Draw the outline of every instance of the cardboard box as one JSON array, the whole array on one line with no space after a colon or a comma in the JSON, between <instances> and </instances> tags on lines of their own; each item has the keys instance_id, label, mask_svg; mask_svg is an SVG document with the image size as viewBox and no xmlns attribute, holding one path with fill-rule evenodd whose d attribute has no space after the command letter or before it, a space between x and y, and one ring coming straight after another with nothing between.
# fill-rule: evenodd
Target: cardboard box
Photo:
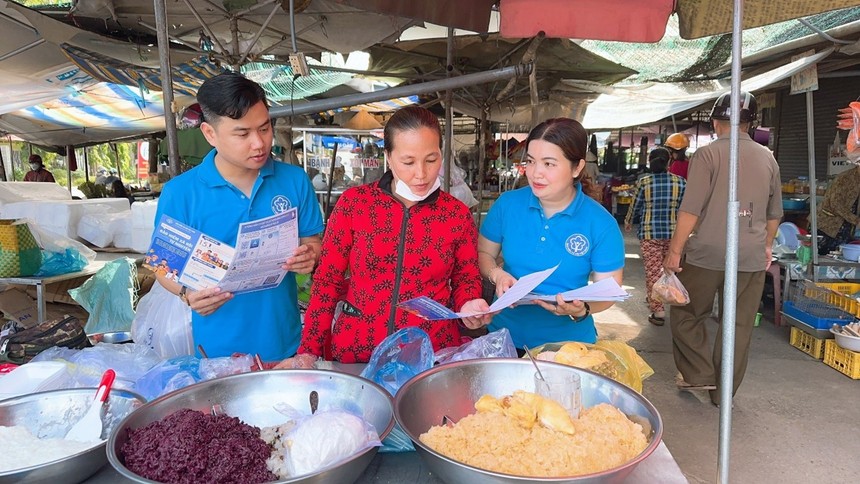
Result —
<instances>
[{"instance_id":1,"label":"cardboard box","mask_svg":"<svg viewBox=\"0 0 860 484\"><path fill-rule=\"evenodd\" d=\"M62 303L66 304L77 305L77 302L67 293L71 289L79 287L88 279L94 275L92 274L75 278L52 283L43 287L43 295L45 303ZM34 299L36 298L36 288L33 286L27 286L27 294Z\"/></svg>"},{"instance_id":2,"label":"cardboard box","mask_svg":"<svg viewBox=\"0 0 860 484\"><path fill-rule=\"evenodd\" d=\"M26 328L30 328L38 323L38 310L36 300L27 295L24 291L12 287L0 293L0 310L4 319L17 322Z\"/></svg>"}]
</instances>

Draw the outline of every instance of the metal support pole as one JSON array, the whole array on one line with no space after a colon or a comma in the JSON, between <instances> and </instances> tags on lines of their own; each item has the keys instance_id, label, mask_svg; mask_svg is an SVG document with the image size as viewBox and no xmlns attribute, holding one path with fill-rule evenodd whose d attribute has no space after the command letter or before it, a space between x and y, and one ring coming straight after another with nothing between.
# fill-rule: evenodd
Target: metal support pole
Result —
<instances>
[{"instance_id":1,"label":"metal support pole","mask_svg":"<svg viewBox=\"0 0 860 484\"><path fill-rule=\"evenodd\" d=\"M89 183L90 182L89 173L89 168L88 150L89 146L85 146L84 149L84 166L85 182Z\"/></svg>"},{"instance_id":2,"label":"metal support pole","mask_svg":"<svg viewBox=\"0 0 860 484\"><path fill-rule=\"evenodd\" d=\"M238 62L240 53L238 31L238 18L235 16L230 16L230 26L232 45L232 50L230 54L231 64L232 69L236 72L240 72L240 65Z\"/></svg>"},{"instance_id":3,"label":"metal support pole","mask_svg":"<svg viewBox=\"0 0 860 484\"><path fill-rule=\"evenodd\" d=\"M153 0L156 24L161 76L166 136L168 144L169 173L172 178L179 174L179 159L177 129L173 106L174 102L172 80L172 73L170 59L165 0Z\"/></svg>"},{"instance_id":4,"label":"metal support pole","mask_svg":"<svg viewBox=\"0 0 860 484\"><path fill-rule=\"evenodd\" d=\"M732 58L731 81L729 181L728 185L726 233L726 256L722 302L722 320L721 327L723 344L720 371L720 421L718 471L717 481L723 484L729 484L729 469L732 416L733 373L734 367L738 251L738 224L740 204L737 197L739 134L741 77L743 0L734 0L734 12L732 38Z\"/></svg>"},{"instance_id":5,"label":"metal support pole","mask_svg":"<svg viewBox=\"0 0 860 484\"><path fill-rule=\"evenodd\" d=\"M453 144L453 109L452 105L453 99L453 90L449 89L445 91L445 139L443 145L445 149L443 156L444 171L443 186L443 190L450 191L451 183L451 170L454 163L453 160L454 153ZM446 77L450 78L453 70L454 38L454 27L448 27L447 36L446 71Z\"/></svg>"},{"instance_id":6,"label":"metal support pole","mask_svg":"<svg viewBox=\"0 0 860 484\"><path fill-rule=\"evenodd\" d=\"M398 98L403 96L424 94L433 92L482 84L527 74L532 70L534 64L520 64L496 70L458 76L446 79L395 87L373 92L353 94L334 98L316 100L292 106L288 104L271 108L270 113L271 118L287 117L302 114L318 113L332 109Z\"/></svg>"},{"instance_id":7,"label":"metal support pole","mask_svg":"<svg viewBox=\"0 0 860 484\"><path fill-rule=\"evenodd\" d=\"M486 174L486 148L487 138L486 134L488 130L488 106L483 106L481 112L481 116L478 133L479 145L479 161L477 186L479 194L478 195L477 216L476 225L480 227L482 214L484 198L484 181Z\"/></svg>"},{"instance_id":8,"label":"metal support pole","mask_svg":"<svg viewBox=\"0 0 860 484\"><path fill-rule=\"evenodd\" d=\"M66 153L65 157L67 177L67 185L70 196L72 193L72 178L70 162L73 155L74 157L74 147L69 145L70 146L66 146Z\"/></svg>"},{"instance_id":9,"label":"metal support pole","mask_svg":"<svg viewBox=\"0 0 860 484\"><path fill-rule=\"evenodd\" d=\"M273 9L268 16L253 38L244 54L241 57L237 63L240 67L248 57L252 49L256 44L262 34L268 26L276 12L281 8L279 4L275 4Z\"/></svg>"},{"instance_id":10,"label":"metal support pole","mask_svg":"<svg viewBox=\"0 0 860 484\"><path fill-rule=\"evenodd\" d=\"M814 280L817 280L817 272L815 269L818 263L817 212L817 189L814 140L814 124L813 91L806 91L806 98L807 135L808 151L808 163L810 190L811 195L809 201L810 210L811 230L812 272Z\"/></svg>"}]
</instances>

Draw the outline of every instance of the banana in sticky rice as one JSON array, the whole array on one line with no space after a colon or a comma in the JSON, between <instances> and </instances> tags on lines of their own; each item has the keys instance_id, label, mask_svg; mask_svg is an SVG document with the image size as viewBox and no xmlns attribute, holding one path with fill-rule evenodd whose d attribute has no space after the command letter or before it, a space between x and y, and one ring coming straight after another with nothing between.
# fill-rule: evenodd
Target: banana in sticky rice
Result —
<instances>
[{"instance_id":1,"label":"banana in sticky rice","mask_svg":"<svg viewBox=\"0 0 860 484\"><path fill-rule=\"evenodd\" d=\"M515 421L521 428L530 429L538 424L548 429L558 431L570 435L575 433L574 425L570 416L564 407L555 401L534 393L517 390L513 394L497 399L491 395L483 395L475 404L475 408L479 413L486 412L500 413Z\"/></svg>"}]
</instances>

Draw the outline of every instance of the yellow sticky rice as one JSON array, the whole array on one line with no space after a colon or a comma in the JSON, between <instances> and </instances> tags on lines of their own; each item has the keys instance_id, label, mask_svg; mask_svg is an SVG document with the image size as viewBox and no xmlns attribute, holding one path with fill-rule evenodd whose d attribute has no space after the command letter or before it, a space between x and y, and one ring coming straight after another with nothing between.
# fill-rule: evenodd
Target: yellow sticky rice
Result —
<instances>
[{"instance_id":1,"label":"yellow sticky rice","mask_svg":"<svg viewBox=\"0 0 860 484\"><path fill-rule=\"evenodd\" d=\"M452 427L434 426L421 436L419 440L441 454L472 466L492 471L520 476L539 477L567 477L599 472L619 466L633 459L647 447L647 440L640 425L632 422L614 406L607 404L601 404L582 411L580 418L573 420L576 430L575 435L568 435L536 425L531 429L522 428L514 421L501 413L483 412L464 417Z\"/></svg>"}]
</instances>

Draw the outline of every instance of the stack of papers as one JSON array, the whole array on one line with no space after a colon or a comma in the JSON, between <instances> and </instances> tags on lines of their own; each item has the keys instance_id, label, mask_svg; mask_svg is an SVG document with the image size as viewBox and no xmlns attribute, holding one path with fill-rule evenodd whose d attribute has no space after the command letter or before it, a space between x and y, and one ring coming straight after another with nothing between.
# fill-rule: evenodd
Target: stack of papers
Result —
<instances>
[{"instance_id":1,"label":"stack of papers","mask_svg":"<svg viewBox=\"0 0 860 484\"><path fill-rule=\"evenodd\" d=\"M455 312L429 297L423 296L400 303L398 307L428 320L439 320L454 319L496 312L515 304L534 304L535 299L555 303L556 295L546 295L536 294L531 292L551 275L556 270L558 265L549 269L524 276L489 307L489 311L478 313ZM581 300L589 302L612 301L624 301L631 296L612 278L607 278L586 286L560 293L565 301Z\"/></svg>"},{"instance_id":2,"label":"stack of papers","mask_svg":"<svg viewBox=\"0 0 860 484\"><path fill-rule=\"evenodd\" d=\"M563 300L568 301L577 300L591 302L612 301L614 302L627 300L630 296L614 279L610 277L577 289L572 290L561 293ZM537 300L541 300L555 303L556 295L542 295L533 293L529 293L518 302L522 303Z\"/></svg>"}]
</instances>

